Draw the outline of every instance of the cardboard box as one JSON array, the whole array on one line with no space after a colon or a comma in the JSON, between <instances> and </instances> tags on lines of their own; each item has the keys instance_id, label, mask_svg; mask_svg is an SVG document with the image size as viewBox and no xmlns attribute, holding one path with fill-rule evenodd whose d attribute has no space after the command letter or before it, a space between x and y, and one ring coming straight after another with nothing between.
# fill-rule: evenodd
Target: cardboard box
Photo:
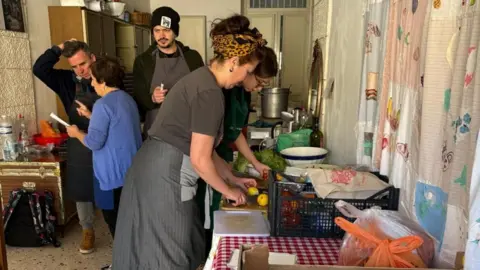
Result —
<instances>
[{"instance_id":1,"label":"cardboard box","mask_svg":"<svg viewBox=\"0 0 480 270\"><path fill-rule=\"evenodd\" d=\"M313 265L296 265L292 266L282 265L269 265L268 262L269 250L267 245L241 245L240 248L237 270L262 270L266 269L273 270L384 270L401 269L399 268L380 268L352 267L341 266ZM441 270L441 269L421 269L417 268L414 270ZM445 270L449 269L442 269Z\"/></svg>"}]
</instances>

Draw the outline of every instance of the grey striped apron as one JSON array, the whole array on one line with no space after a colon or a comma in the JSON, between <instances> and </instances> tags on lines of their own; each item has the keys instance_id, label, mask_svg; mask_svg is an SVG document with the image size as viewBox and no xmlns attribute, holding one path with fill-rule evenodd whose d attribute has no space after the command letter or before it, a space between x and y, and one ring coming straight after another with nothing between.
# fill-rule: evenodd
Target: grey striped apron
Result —
<instances>
[{"instance_id":1,"label":"grey striped apron","mask_svg":"<svg viewBox=\"0 0 480 270\"><path fill-rule=\"evenodd\" d=\"M149 269L194 270L201 264L204 257L205 242L204 231L201 221L198 206L194 198L196 194L198 176L191 165L190 158L173 146L160 140L149 138L144 143L135 157L126 177L121 199L113 250L113 270Z\"/></svg>"}]
</instances>

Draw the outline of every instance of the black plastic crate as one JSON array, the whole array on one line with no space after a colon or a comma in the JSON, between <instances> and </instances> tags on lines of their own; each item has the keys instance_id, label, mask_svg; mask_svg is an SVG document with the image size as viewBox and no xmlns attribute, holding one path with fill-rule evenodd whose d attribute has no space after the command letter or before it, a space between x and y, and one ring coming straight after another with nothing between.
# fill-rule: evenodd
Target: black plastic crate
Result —
<instances>
[{"instance_id":1,"label":"black plastic crate","mask_svg":"<svg viewBox=\"0 0 480 270\"><path fill-rule=\"evenodd\" d=\"M332 238L342 238L345 232L335 224L334 219L339 216L343 217L352 222L356 219L345 217L334 205L339 199L322 199L313 194L314 198L306 198L298 194L286 193L289 184L284 183L276 180L276 172L272 171L269 175L269 196L268 217L272 236L299 237ZM360 210L367 209L374 206L378 206L385 210L398 210L399 198L400 189L389 187L381 191L366 199L343 199ZM308 183L304 185L302 192L309 192L315 194L312 184Z\"/></svg>"}]
</instances>

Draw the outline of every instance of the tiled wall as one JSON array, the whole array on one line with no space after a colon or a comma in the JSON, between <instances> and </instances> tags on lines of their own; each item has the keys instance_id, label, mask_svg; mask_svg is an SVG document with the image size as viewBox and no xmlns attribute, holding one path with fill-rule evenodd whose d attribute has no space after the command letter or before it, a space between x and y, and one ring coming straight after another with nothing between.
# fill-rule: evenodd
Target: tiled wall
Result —
<instances>
[{"instance_id":1,"label":"tiled wall","mask_svg":"<svg viewBox=\"0 0 480 270\"><path fill-rule=\"evenodd\" d=\"M19 114L24 115L29 124L29 130L32 134L36 129L36 115L35 100L33 82L33 76L31 67L32 63L30 53L30 47L27 33L19 33L0 30L0 115L6 115L15 120Z\"/></svg>"}]
</instances>

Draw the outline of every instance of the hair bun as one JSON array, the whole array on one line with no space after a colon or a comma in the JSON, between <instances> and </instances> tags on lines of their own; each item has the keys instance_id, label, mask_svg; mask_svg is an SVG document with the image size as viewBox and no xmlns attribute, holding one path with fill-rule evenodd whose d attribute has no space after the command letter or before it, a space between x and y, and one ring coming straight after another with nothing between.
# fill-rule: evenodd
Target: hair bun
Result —
<instances>
[{"instance_id":1,"label":"hair bun","mask_svg":"<svg viewBox=\"0 0 480 270\"><path fill-rule=\"evenodd\" d=\"M236 14L226 19L217 19L212 23L212 27L210 33L210 37L212 38L217 35L240 34L251 33L250 25L250 21L246 16Z\"/></svg>"}]
</instances>

